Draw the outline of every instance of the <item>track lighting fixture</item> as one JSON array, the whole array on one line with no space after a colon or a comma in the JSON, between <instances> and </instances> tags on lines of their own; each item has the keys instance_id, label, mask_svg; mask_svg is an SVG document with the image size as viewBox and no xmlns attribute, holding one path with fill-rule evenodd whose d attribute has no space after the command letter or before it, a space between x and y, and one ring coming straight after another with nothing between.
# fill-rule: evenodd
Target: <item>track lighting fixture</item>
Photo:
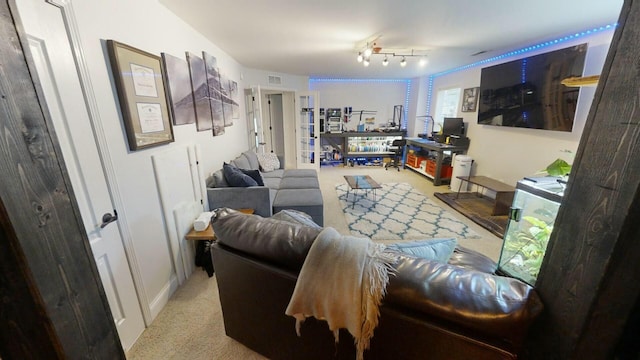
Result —
<instances>
[{"instance_id":1,"label":"track lighting fixture","mask_svg":"<svg viewBox=\"0 0 640 360\"><path fill-rule=\"evenodd\" d=\"M369 66L370 64L371 57L377 55L384 55L384 59L382 61L382 65L386 67L389 65L390 59L397 56L403 58L400 62L400 67L407 67L407 57L418 57L419 61L418 64L422 67L426 66L428 62L427 55L425 54L426 50L417 50L411 49L409 53L399 53L388 51L383 51L383 49L375 43L367 43L365 48L358 52L357 59L358 62L362 62L365 67ZM419 52L417 54L413 52Z\"/></svg>"}]
</instances>

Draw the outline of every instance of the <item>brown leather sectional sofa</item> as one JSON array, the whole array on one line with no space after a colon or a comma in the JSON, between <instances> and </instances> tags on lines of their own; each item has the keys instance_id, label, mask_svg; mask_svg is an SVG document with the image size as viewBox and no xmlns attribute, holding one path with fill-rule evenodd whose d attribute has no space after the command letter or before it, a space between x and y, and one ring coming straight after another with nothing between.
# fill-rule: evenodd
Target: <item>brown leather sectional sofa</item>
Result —
<instances>
[{"instance_id":1,"label":"brown leather sectional sofa","mask_svg":"<svg viewBox=\"0 0 640 360\"><path fill-rule=\"evenodd\" d=\"M391 279L381 309L381 318L364 359L516 359L529 327L542 310L542 305L534 289L528 285L516 279L494 275L495 263L486 257L473 251L458 247L447 265L403 254L396 265L397 273ZM297 277L309 247L322 228L238 213L224 208L215 212L212 222L218 241L212 245L212 253L222 309L226 334L255 351L271 359L355 359L355 349L351 335L341 331L339 344L335 344L333 336L325 322L309 318L302 324L301 337L296 336L294 319L284 314L295 285Z\"/></svg>"}]
</instances>

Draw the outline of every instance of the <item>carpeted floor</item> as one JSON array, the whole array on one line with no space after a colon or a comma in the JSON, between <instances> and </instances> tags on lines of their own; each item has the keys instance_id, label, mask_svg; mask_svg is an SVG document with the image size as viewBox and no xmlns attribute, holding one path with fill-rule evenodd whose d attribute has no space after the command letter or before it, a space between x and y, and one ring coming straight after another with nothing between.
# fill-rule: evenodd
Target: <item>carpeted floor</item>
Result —
<instances>
[{"instance_id":1,"label":"carpeted floor","mask_svg":"<svg viewBox=\"0 0 640 360\"><path fill-rule=\"evenodd\" d=\"M225 335L215 276L210 279L204 271L196 270L185 284L178 289L161 312L127 353L127 358L135 360L158 359L188 359L193 360L208 359L225 360L248 359L265 359ZM349 234L349 228L345 217L342 212L335 185L345 181L343 175L370 175L379 183L402 182L408 183L418 192L430 198L441 207L446 207L445 203L433 198L433 192L446 192L450 189L446 185L435 187L430 180L410 170L405 169L398 172L394 169L387 171L380 167L322 167L319 178L325 207L324 216L326 226L330 226L345 234ZM480 252L496 260L499 256L502 240L457 212L452 212L453 217L468 226L479 238L460 238L459 243L464 246Z\"/></svg>"}]
</instances>

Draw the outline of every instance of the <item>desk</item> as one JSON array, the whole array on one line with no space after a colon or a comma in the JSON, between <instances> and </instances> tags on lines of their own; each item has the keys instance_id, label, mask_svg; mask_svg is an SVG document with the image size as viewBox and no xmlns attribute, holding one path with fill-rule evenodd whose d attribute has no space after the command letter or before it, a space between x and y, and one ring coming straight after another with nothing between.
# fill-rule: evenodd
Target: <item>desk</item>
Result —
<instances>
[{"instance_id":1,"label":"desk","mask_svg":"<svg viewBox=\"0 0 640 360\"><path fill-rule=\"evenodd\" d=\"M507 215L511 206L515 192L515 187L485 176L457 176L457 178L461 180L457 193L458 197L463 182L467 182L495 192L496 194L494 206L491 215Z\"/></svg>"},{"instance_id":2,"label":"desk","mask_svg":"<svg viewBox=\"0 0 640 360\"><path fill-rule=\"evenodd\" d=\"M450 178L442 178L442 165L444 157L444 152L449 152L453 155L455 153L463 153L468 149L468 145L463 146L459 145L458 146L446 144L442 144L435 141L418 138L406 138L407 146L412 146L419 147L428 151L436 153L436 166L435 175L433 176L411 166L404 166L433 179L434 185L438 186L442 184L443 180L450 181Z\"/></svg>"}]
</instances>

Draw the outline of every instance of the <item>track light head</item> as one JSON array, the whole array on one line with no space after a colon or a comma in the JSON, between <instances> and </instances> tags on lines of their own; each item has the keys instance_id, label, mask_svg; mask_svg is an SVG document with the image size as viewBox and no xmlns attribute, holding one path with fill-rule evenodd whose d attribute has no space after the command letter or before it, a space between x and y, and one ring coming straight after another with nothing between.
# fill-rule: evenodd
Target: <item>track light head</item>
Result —
<instances>
[{"instance_id":1,"label":"track light head","mask_svg":"<svg viewBox=\"0 0 640 360\"><path fill-rule=\"evenodd\" d=\"M357 57L357 61L360 62L364 61L363 60L363 56L362 52L359 52Z\"/></svg>"},{"instance_id":2,"label":"track light head","mask_svg":"<svg viewBox=\"0 0 640 360\"><path fill-rule=\"evenodd\" d=\"M404 55L400 63L401 68L402 67L406 67L407 63L405 58Z\"/></svg>"},{"instance_id":3,"label":"track light head","mask_svg":"<svg viewBox=\"0 0 640 360\"><path fill-rule=\"evenodd\" d=\"M382 65L384 66L388 66L389 62L388 58L385 54L385 57L383 61L382 60Z\"/></svg>"},{"instance_id":4,"label":"track light head","mask_svg":"<svg viewBox=\"0 0 640 360\"><path fill-rule=\"evenodd\" d=\"M364 57L363 64L366 67L368 67L370 63L370 60L367 56L365 59Z\"/></svg>"}]
</instances>

